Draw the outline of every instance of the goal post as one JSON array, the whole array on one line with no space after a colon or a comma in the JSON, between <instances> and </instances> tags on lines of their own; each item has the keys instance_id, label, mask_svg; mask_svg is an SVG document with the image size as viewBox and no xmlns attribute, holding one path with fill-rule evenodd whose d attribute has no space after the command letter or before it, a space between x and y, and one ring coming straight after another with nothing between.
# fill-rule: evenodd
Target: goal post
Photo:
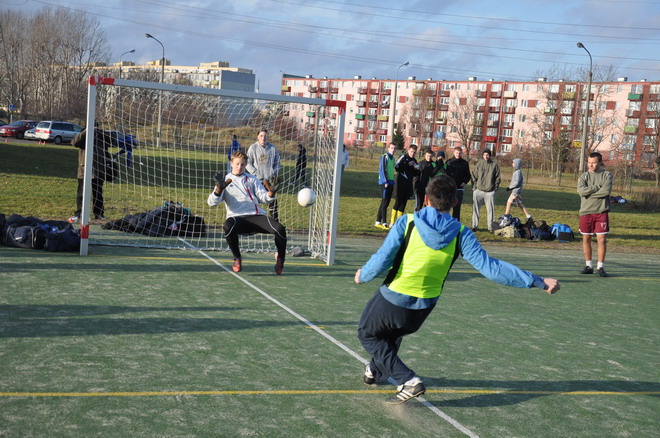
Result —
<instances>
[{"instance_id":1,"label":"goal post","mask_svg":"<svg viewBox=\"0 0 660 438\"><path fill-rule=\"evenodd\" d=\"M104 245L229 251L222 231L226 215L225 206L209 207L206 201L214 186L213 177L217 172L230 173L228 155L236 140L244 152L255 142L259 129L269 130L269 140L279 151L281 188L277 196L277 214L265 206L287 229L287 250L316 257L330 265L334 263L340 188L345 102L339 101L137 81L93 76L89 78L86 127L96 126L108 147L108 153L95 161L91 153L86 154L81 225L81 255L87 255L94 245ZM241 250L251 252L276 252L272 235L254 234L240 237ZM109 175L101 185L103 208L93 202L92 184L95 177L98 189L99 166L105 166ZM302 208L297 202L297 192L304 187L311 187L317 194L316 204ZM94 150L94 135L86 135L86 151ZM306 151L307 167L300 166L301 146Z\"/></svg>"}]
</instances>

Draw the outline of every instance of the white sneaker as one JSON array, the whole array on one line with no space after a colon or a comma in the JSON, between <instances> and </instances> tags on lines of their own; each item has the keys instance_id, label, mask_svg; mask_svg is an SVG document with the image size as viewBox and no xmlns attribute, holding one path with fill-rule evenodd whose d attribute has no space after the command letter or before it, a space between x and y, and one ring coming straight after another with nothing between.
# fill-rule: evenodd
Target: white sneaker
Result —
<instances>
[{"instance_id":1,"label":"white sneaker","mask_svg":"<svg viewBox=\"0 0 660 438\"><path fill-rule=\"evenodd\" d=\"M375 225L373 226L378 227L382 226L380 225L382 224L378 221L375 221Z\"/></svg>"}]
</instances>

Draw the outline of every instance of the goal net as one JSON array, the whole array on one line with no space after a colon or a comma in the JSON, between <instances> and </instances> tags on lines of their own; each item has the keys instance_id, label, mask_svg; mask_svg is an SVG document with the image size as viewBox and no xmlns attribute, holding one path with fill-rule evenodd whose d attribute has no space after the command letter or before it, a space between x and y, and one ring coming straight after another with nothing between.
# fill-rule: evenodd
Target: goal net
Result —
<instances>
[{"instance_id":1,"label":"goal net","mask_svg":"<svg viewBox=\"0 0 660 438\"><path fill-rule=\"evenodd\" d=\"M101 218L94 218L100 212L92 204L92 154L87 154L83 205L81 255L87 255L90 245L106 245L205 250L229 250L222 231L226 216L225 206L209 207L206 200L214 187L213 175L230 173L229 158L233 144L245 152L255 143L259 130L268 129L269 141L279 150L281 188L277 195L277 218L287 229L287 250L312 256L333 264L340 182L340 163L344 115L344 102L285 96L97 77L89 77L87 126L96 126L109 146L104 162L106 175L112 175L102 185L104 208ZM273 236L267 233L240 236L241 251L275 252ZM317 194L316 203L310 207L301 207L297 202L297 192L304 187L311 187ZM86 151L92 150L93 135L87 135ZM303 147L306 157L306 167L301 166Z\"/></svg>"}]
</instances>

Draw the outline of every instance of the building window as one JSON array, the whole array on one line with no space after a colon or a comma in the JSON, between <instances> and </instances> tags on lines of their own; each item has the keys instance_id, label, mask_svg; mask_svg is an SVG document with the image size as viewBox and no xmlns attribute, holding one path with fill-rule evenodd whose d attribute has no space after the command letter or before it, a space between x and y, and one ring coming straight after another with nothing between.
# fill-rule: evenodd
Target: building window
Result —
<instances>
[{"instance_id":1,"label":"building window","mask_svg":"<svg viewBox=\"0 0 660 438\"><path fill-rule=\"evenodd\" d=\"M526 115L522 114L519 117L519 121L521 122L525 122L526 118Z\"/></svg>"},{"instance_id":2,"label":"building window","mask_svg":"<svg viewBox=\"0 0 660 438\"><path fill-rule=\"evenodd\" d=\"M528 100L524 100L524 99L520 101L520 106L524 108L527 108L528 106Z\"/></svg>"}]
</instances>

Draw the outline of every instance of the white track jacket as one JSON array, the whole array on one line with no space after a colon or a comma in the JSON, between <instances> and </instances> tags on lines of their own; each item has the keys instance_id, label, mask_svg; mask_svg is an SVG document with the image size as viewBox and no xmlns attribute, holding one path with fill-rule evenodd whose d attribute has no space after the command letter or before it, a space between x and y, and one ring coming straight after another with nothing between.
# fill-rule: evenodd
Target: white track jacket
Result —
<instances>
[{"instance_id":1,"label":"white track jacket","mask_svg":"<svg viewBox=\"0 0 660 438\"><path fill-rule=\"evenodd\" d=\"M238 216L259 215L266 215L265 211L260 205L260 203L269 203L275 198L268 196L268 192L259 180L254 175L247 173L238 176L228 173L225 177L225 181L231 179L232 181L222 192L220 196L215 196L215 190L211 192L207 200L208 205L213 207L224 201L226 205L227 213L227 218Z\"/></svg>"}]
</instances>

